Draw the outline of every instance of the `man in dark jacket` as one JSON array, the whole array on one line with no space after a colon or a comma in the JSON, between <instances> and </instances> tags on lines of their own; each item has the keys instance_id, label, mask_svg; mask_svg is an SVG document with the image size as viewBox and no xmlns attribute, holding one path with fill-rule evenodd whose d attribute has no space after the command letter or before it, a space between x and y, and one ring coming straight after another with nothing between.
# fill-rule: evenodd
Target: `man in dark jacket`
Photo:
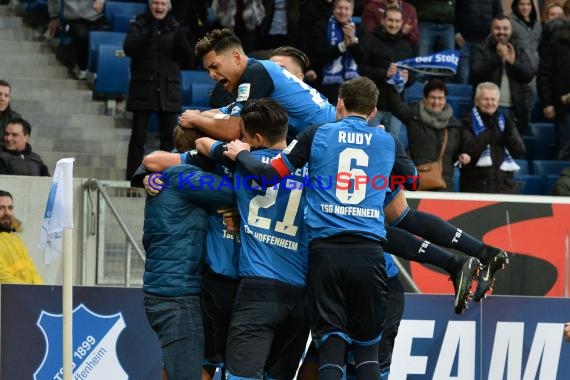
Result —
<instances>
[{"instance_id":1,"label":"man in dark jacket","mask_svg":"<svg viewBox=\"0 0 570 380\"><path fill-rule=\"evenodd\" d=\"M522 134L526 131L530 117L532 97L532 91L529 83L536 73L537 68L532 62L530 54L521 47L513 44L511 40L512 29L510 19L504 16L493 19L490 35L480 44L473 47L470 60L471 82L474 86L487 81L495 83L500 88L501 96L499 100L499 105L514 117L516 125Z\"/></svg>"},{"instance_id":2,"label":"man in dark jacket","mask_svg":"<svg viewBox=\"0 0 570 380\"><path fill-rule=\"evenodd\" d=\"M557 132L557 159L562 160L570 160L570 76L569 72L570 62L570 23L566 22L560 28L553 32L551 37L545 42L541 52L539 69L537 79L538 92L545 117L555 121Z\"/></svg>"},{"instance_id":3,"label":"man in dark jacket","mask_svg":"<svg viewBox=\"0 0 570 380\"><path fill-rule=\"evenodd\" d=\"M161 150L169 151L173 149L172 132L174 127L177 123L176 116L181 110L181 80L180 73L181 67L191 67L194 60L188 29L181 27L180 23L169 13L170 2L166 0L153 0L148 12L137 17L135 22L131 24L124 43L125 54L131 58L131 79L127 104L127 109L133 112L132 132L128 151L126 176L129 180L140 164L144 154L144 148L151 115L154 111L158 113L160 145Z\"/></svg>"},{"instance_id":4,"label":"man in dark jacket","mask_svg":"<svg viewBox=\"0 0 570 380\"><path fill-rule=\"evenodd\" d=\"M454 25L455 19L455 0L409 0L416 8L419 24L419 39L418 56L425 56L444 50L453 50L455 46L455 29Z\"/></svg>"},{"instance_id":5,"label":"man in dark jacket","mask_svg":"<svg viewBox=\"0 0 570 380\"><path fill-rule=\"evenodd\" d=\"M469 83L470 74L469 69L471 49L474 44L477 44L484 40L491 25L493 19L503 14L502 0L456 0L455 15L455 37L457 46L461 49L461 57L456 78L458 83Z\"/></svg>"},{"instance_id":6,"label":"man in dark jacket","mask_svg":"<svg viewBox=\"0 0 570 380\"><path fill-rule=\"evenodd\" d=\"M387 8L383 20L383 26L377 28L372 32L363 36L360 45L359 55L355 56L359 69L360 75L368 77L374 81L380 92L377 104L378 112L375 118L370 121L371 124L383 124L393 137L398 138L399 132L404 124L391 114L388 102L388 89L391 85L385 82L396 73L395 62L412 57L412 47L401 32L403 21L402 12L396 8ZM401 70L403 75L409 85L412 81L408 77L408 70Z\"/></svg>"},{"instance_id":7,"label":"man in dark jacket","mask_svg":"<svg viewBox=\"0 0 570 380\"><path fill-rule=\"evenodd\" d=\"M499 109L500 89L492 82L482 82L477 87L475 97L475 106L463 122L462 137L464 152L458 157L462 165L460 179L460 191L465 192L492 193L512 194L517 192L514 174L519 168L513 159L523 156L527 150L512 120Z\"/></svg>"},{"instance_id":8,"label":"man in dark jacket","mask_svg":"<svg viewBox=\"0 0 570 380\"><path fill-rule=\"evenodd\" d=\"M233 190L227 186L220 186L221 178L192 165L176 165L160 173L165 183L158 195L146 197L143 235L143 243L146 253L145 270L143 278L144 304L147 317L161 344L164 367L168 380L185 379L200 380L202 376L202 365L204 346L204 336L200 303L201 284L203 275L208 213L205 208L233 204ZM192 144L197 135L195 130L182 130L178 136L193 135ZM195 148L186 144L176 144L179 151L185 151Z\"/></svg>"},{"instance_id":9,"label":"man in dark jacket","mask_svg":"<svg viewBox=\"0 0 570 380\"><path fill-rule=\"evenodd\" d=\"M17 118L9 121L4 128L3 140L4 144L0 151L0 174L38 176L48 176L50 175L47 167L37 153L32 152L32 149L28 142L31 134L31 126L25 119Z\"/></svg>"},{"instance_id":10,"label":"man in dark jacket","mask_svg":"<svg viewBox=\"0 0 570 380\"><path fill-rule=\"evenodd\" d=\"M0 131L2 131L7 122L12 119L17 118L21 118L20 114L12 110L10 105L11 91L11 86L8 82L4 80L0 80Z\"/></svg>"}]
</instances>

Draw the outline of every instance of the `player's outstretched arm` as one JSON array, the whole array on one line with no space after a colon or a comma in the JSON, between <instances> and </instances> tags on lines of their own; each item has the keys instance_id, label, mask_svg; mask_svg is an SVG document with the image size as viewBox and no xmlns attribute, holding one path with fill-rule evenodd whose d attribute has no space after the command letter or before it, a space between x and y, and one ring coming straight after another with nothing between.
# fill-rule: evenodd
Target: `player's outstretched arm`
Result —
<instances>
[{"instance_id":1,"label":"player's outstretched arm","mask_svg":"<svg viewBox=\"0 0 570 380\"><path fill-rule=\"evenodd\" d=\"M181 159L181 155L178 153L172 153L164 151L155 151L144 157L143 162L143 166L149 171L153 172L157 172L162 171L169 167L182 164Z\"/></svg>"}]
</instances>

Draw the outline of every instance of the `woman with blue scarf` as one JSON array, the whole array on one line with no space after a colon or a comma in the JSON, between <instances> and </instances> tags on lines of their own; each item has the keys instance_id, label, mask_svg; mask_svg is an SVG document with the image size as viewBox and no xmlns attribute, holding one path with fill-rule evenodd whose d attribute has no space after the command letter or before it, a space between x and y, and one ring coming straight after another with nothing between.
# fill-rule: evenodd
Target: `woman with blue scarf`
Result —
<instances>
[{"instance_id":1,"label":"woman with blue scarf","mask_svg":"<svg viewBox=\"0 0 570 380\"><path fill-rule=\"evenodd\" d=\"M333 6L333 13L325 23L316 23L312 42L308 45L312 47L309 52L312 62L322 70L318 75L320 85L316 86L321 93L326 96L331 104L336 104L338 93L338 87L345 81L359 76L356 62L353 57L358 51L358 42L356 27L352 20L354 5L354 0L335 0Z\"/></svg>"},{"instance_id":2,"label":"woman with blue scarf","mask_svg":"<svg viewBox=\"0 0 570 380\"><path fill-rule=\"evenodd\" d=\"M499 109L500 89L492 82L483 82L477 86L475 94L475 105L463 123L462 137L464 154L459 155L459 160L461 164L460 188L461 192L498 193L508 194L517 193L517 187L514 178L514 173L520 169L512 157L522 157L526 152L525 145L516 128L514 122Z\"/></svg>"}]
</instances>

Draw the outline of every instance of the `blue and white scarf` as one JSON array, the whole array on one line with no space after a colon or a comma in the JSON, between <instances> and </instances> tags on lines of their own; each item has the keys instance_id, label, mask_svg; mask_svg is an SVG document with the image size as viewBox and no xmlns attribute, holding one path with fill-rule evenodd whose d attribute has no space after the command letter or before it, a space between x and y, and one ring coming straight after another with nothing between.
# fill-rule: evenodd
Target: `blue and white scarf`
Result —
<instances>
[{"instance_id":1,"label":"blue and white scarf","mask_svg":"<svg viewBox=\"0 0 570 380\"><path fill-rule=\"evenodd\" d=\"M347 49L342 55L331 62L324 65L323 70L323 77L322 84L339 84L345 81L359 76L357 69L357 64ZM344 35L340 22L339 24L333 14L329 19L327 29L327 39L331 46L335 46L344 40Z\"/></svg>"},{"instance_id":2,"label":"blue and white scarf","mask_svg":"<svg viewBox=\"0 0 570 380\"><path fill-rule=\"evenodd\" d=\"M499 170L507 172L515 172L520 169L519 165L514 161L506 147L504 147L504 157ZM473 106L472 113L472 129L475 135L477 136L484 132L485 126L477 108ZM491 167L493 164L491 156L491 151L489 143L481 154L475 166L478 167ZM505 129L505 117L503 112L499 111L498 120L498 126L502 134Z\"/></svg>"},{"instance_id":3,"label":"blue and white scarf","mask_svg":"<svg viewBox=\"0 0 570 380\"><path fill-rule=\"evenodd\" d=\"M426 56L420 56L399 61L395 63L398 68L397 73L387 80L387 83L393 85L398 92L402 92L406 82L401 75L401 69L406 69L418 72L426 75L443 76L451 76L456 74L458 64L459 60L460 52L455 50L445 50Z\"/></svg>"}]
</instances>

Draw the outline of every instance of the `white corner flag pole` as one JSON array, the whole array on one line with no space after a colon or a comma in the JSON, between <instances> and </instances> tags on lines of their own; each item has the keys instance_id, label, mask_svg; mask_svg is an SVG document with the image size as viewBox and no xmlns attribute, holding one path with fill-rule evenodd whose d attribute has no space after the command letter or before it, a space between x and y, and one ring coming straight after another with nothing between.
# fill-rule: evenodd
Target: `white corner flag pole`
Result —
<instances>
[{"instance_id":1,"label":"white corner flag pole","mask_svg":"<svg viewBox=\"0 0 570 380\"><path fill-rule=\"evenodd\" d=\"M63 380L71 380L73 377L72 359L73 359L73 298L73 271L72 267L73 263L72 250L72 228L64 227L63 232L63 240L62 244L63 252L63 284L62 288L63 324Z\"/></svg>"},{"instance_id":2,"label":"white corner flag pole","mask_svg":"<svg viewBox=\"0 0 570 380\"><path fill-rule=\"evenodd\" d=\"M46 206L43 225L41 230L39 247L44 253L44 265L49 265L62 254L63 270L62 303L63 325L62 339L63 345L63 379L72 380L73 340L72 330L73 326L72 320L73 306L73 254L72 250L73 212L73 168L74 158L63 158L57 162Z\"/></svg>"},{"instance_id":3,"label":"white corner flag pole","mask_svg":"<svg viewBox=\"0 0 570 380\"><path fill-rule=\"evenodd\" d=\"M63 159L67 161L62 165L63 177L63 184L62 188L63 192L63 239L62 244L63 266L62 305L63 321L63 380L73 380L73 370L72 366L73 360L73 254L72 250L73 244L72 234L73 226L73 159Z\"/></svg>"}]
</instances>

